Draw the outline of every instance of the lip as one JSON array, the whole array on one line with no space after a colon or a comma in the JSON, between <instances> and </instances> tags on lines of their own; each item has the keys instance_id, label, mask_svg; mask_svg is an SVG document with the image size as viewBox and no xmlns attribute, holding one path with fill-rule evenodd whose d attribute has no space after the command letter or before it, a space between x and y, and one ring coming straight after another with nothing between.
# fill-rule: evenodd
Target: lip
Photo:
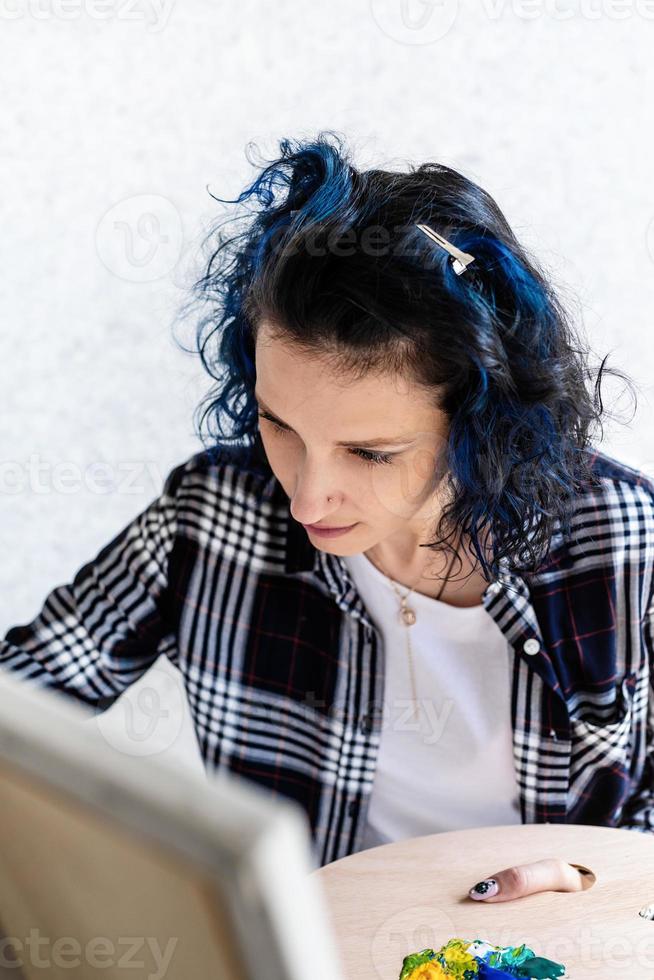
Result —
<instances>
[{"instance_id":1,"label":"lip","mask_svg":"<svg viewBox=\"0 0 654 980\"><path fill-rule=\"evenodd\" d=\"M344 527L332 528L324 528L303 524L303 526L307 531L319 536L329 538L338 536L348 532L356 526L356 524Z\"/></svg>"}]
</instances>

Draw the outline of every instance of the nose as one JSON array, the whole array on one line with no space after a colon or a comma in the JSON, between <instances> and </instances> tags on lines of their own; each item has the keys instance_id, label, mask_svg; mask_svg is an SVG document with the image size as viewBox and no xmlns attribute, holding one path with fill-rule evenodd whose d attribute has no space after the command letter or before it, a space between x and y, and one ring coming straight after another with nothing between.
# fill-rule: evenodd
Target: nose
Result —
<instances>
[{"instance_id":1,"label":"nose","mask_svg":"<svg viewBox=\"0 0 654 980\"><path fill-rule=\"evenodd\" d=\"M332 513L337 513L340 507L340 495L333 485L320 477L318 473L314 475L308 474L306 469L296 480L295 489L291 501L290 510L293 518L304 524L316 524L321 522Z\"/></svg>"}]
</instances>

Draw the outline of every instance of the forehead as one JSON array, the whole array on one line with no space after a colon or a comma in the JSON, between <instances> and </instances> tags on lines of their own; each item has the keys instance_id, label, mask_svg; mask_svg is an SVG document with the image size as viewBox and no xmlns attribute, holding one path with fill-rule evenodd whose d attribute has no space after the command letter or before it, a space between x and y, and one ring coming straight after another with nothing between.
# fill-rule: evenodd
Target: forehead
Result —
<instances>
[{"instance_id":1,"label":"forehead","mask_svg":"<svg viewBox=\"0 0 654 980\"><path fill-rule=\"evenodd\" d=\"M402 375L380 371L371 371L367 374L348 373L338 362L338 357L300 349L287 338L276 333L265 323L258 330L255 353L257 382L257 387L264 400L271 387L281 386L287 394L291 388L296 392L305 389L307 393L315 393L316 398L324 397L336 399L385 401L390 397L398 408L399 404L410 406L432 404L430 394Z\"/></svg>"}]
</instances>

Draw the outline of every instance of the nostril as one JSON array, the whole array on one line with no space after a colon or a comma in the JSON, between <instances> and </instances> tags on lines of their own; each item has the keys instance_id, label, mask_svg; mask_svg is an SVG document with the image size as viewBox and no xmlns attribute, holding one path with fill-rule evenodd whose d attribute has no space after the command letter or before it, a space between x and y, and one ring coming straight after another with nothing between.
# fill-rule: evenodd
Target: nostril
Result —
<instances>
[{"instance_id":1,"label":"nostril","mask_svg":"<svg viewBox=\"0 0 654 980\"><path fill-rule=\"evenodd\" d=\"M584 890L591 888L596 882L596 875L588 867L578 864L567 862L579 871L582 879L582 885Z\"/></svg>"}]
</instances>

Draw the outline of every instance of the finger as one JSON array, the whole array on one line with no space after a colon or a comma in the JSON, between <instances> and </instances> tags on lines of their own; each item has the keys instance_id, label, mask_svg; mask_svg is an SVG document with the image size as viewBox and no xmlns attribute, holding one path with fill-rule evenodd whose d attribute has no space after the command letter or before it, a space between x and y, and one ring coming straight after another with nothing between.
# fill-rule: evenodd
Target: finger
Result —
<instances>
[{"instance_id":1,"label":"finger","mask_svg":"<svg viewBox=\"0 0 654 980\"><path fill-rule=\"evenodd\" d=\"M554 858L540 860L532 863L514 866L499 872L476 884L468 893L470 898L490 903L506 901L543 891L578 891L585 888L583 872L561 859Z\"/></svg>"}]
</instances>

